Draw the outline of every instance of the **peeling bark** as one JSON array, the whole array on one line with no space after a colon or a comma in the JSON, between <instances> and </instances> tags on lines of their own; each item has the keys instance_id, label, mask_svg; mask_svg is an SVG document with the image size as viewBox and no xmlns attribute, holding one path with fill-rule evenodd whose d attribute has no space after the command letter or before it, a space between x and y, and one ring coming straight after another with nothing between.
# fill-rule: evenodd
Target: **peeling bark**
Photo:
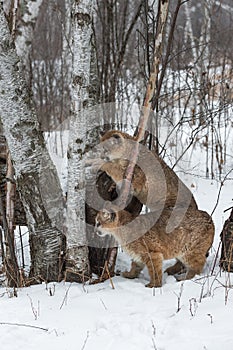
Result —
<instances>
[{"instance_id":1,"label":"peeling bark","mask_svg":"<svg viewBox=\"0 0 233 350\"><path fill-rule=\"evenodd\" d=\"M31 255L32 262L30 276L40 281L58 280L60 275L60 263L63 240L62 230L63 214L63 200L58 177L55 167L50 158L42 136L39 131L39 127L35 113L30 105L31 105L30 95L23 80L18 68L18 60L3 11L1 6L0 14L0 114L4 132L11 155L13 164L15 171L15 177L24 207L30 233Z\"/></svg>"}]
</instances>

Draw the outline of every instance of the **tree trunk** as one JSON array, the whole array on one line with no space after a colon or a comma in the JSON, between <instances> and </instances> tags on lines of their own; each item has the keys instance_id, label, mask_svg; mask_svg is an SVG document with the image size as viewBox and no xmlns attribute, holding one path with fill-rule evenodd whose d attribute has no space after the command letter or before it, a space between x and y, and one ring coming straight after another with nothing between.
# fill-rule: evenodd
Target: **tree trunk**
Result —
<instances>
[{"instance_id":1,"label":"tree trunk","mask_svg":"<svg viewBox=\"0 0 233 350\"><path fill-rule=\"evenodd\" d=\"M107 174L102 175L96 180L96 174L93 174L91 170L87 166L86 171L86 213L85 211L86 219L86 228L88 243L88 248L90 268L90 272L98 275L103 280L109 278L108 273L112 276L114 275L116 256L117 258L117 248L109 248L109 241L112 237L108 237L103 240L94 232L95 223L95 219L98 211L95 208L94 204L96 200L95 195L95 188L102 189L101 196L104 200L113 200L113 190L109 191L113 184L113 181L108 182ZM90 78L89 99L89 111L87 121L87 130L88 130L86 142L86 149L90 150L94 148L99 141L102 108L96 107L100 102L100 83L98 75L97 66L96 48L94 41L94 33L92 33L91 44ZM97 208L102 209L101 203L97 203ZM110 266L109 258L114 255ZM106 270L106 264L108 264L108 272Z\"/></svg>"},{"instance_id":2,"label":"tree trunk","mask_svg":"<svg viewBox=\"0 0 233 350\"><path fill-rule=\"evenodd\" d=\"M87 197L88 203L92 203L92 208L87 205L86 208L86 220L89 225L87 225L87 229L89 246L89 256L91 271L96 274L100 277L100 281L103 281L109 277L114 275L115 263L117 255L117 247L114 247L114 241L111 236L107 236L103 238L98 237L94 232L95 220L98 211L93 208L101 207L99 208L102 209L105 201L112 201L116 199L118 195L116 189L116 185L110 177L104 172L99 174L97 178L96 183L94 183L98 191L99 196L103 199L103 203L95 203L96 199L93 189L93 182L87 186ZM131 213L134 218L138 216L142 209L142 205L139 200L135 197L133 197L132 200L125 209L127 211ZM108 270L105 270L107 266Z\"/></svg>"},{"instance_id":3,"label":"tree trunk","mask_svg":"<svg viewBox=\"0 0 233 350\"><path fill-rule=\"evenodd\" d=\"M29 93L23 80L18 70L18 60L3 11L1 6L0 11L0 43L1 47L0 56L0 113L3 126L4 132L11 155L15 173L16 181L22 200L24 206L30 233L31 265L30 276L40 281L58 280L60 276L61 265L60 264L61 254L63 250L62 246L63 202L62 194L56 170L50 158L40 131L36 116L31 105Z\"/></svg>"},{"instance_id":4,"label":"tree trunk","mask_svg":"<svg viewBox=\"0 0 233 350\"><path fill-rule=\"evenodd\" d=\"M72 0L72 25L71 29L72 51L73 55L72 60L72 80L71 97L73 112L70 122L70 135L68 155L68 180L67 203L67 250L66 273L66 280L81 282L89 278L90 273L89 268L88 252L86 232L85 211L85 165L84 156L86 145L87 119L88 115L85 112L85 108L88 107L89 97L91 50L92 20L93 0L84 0L78 1Z\"/></svg>"},{"instance_id":5,"label":"tree trunk","mask_svg":"<svg viewBox=\"0 0 233 350\"><path fill-rule=\"evenodd\" d=\"M6 205L5 207L6 201L6 182L7 173L6 175L7 169L6 165L7 151L6 140L4 136L0 134L0 194L3 200L4 210L5 213L6 211ZM17 225L26 226L27 224L26 220L25 213L17 188L16 188L14 204L14 224ZM0 212L0 225L3 225L3 222L2 217Z\"/></svg>"},{"instance_id":6,"label":"tree trunk","mask_svg":"<svg viewBox=\"0 0 233 350\"><path fill-rule=\"evenodd\" d=\"M7 286L12 287L19 287L21 286L20 281L19 270L17 261L15 253L14 240L14 238L10 233L9 229L2 197L0 197L0 210L2 217L2 223L4 234L4 239L6 247L6 249L2 251L2 256L4 257L3 261L5 269L7 282ZM1 247L3 250L4 248L3 243ZM1 237L1 243L2 241L2 237Z\"/></svg>"},{"instance_id":7,"label":"tree trunk","mask_svg":"<svg viewBox=\"0 0 233 350\"><path fill-rule=\"evenodd\" d=\"M2 202L1 203L2 214L4 225L4 230L6 238L6 249L4 263L6 272L7 280L7 285L11 287L20 287L20 282L19 269L15 252L15 246L14 231L15 227L14 223L15 205L15 190L16 186L14 178L14 171L9 150L7 150L7 162L6 185L6 201L5 205L6 209L5 214L6 212L6 216L4 219L4 206Z\"/></svg>"},{"instance_id":8,"label":"tree trunk","mask_svg":"<svg viewBox=\"0 0 233 350\"><path fill-rule=\"evenodd\" d=\"M232 210L229 217L226 221L225 221L223 229L221 233L222 250L221 251L220 266L224 271L233 272L233 208Z\"/></svg>"},{"instance_id":9,"label":"tree trunk","mask_svg":"<svg viewBox=\"0 0 233 350\"><path fill-rule=\"evenodd\" d=\"M4 9L7 16L12 35L14 39L16 47L16 52L20 59L20 68L23 72L28 85L31 78L30 75L30 57L32 44L34 33L35 25L37 20L41 5L44 0L30 0L24 1L23 6L19 6L19 0L11 0L10 6L4 6Z\"/></svg>"}]
</instances>

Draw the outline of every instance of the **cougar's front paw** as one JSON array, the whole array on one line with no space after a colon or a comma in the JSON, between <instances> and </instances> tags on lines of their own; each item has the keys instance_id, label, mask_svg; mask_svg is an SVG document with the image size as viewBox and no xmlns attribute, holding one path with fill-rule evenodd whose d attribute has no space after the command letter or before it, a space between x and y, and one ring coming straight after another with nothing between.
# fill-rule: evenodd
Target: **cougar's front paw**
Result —
<instances>
[{"instance_id":1,"label":"cougar's front paw","mask_svg":"<svg viewBox=\"0 0 233 350\"><path fill-rule=\"evenodd\" d=\"M133 273L130 271L124 271L122 274L122 275L124 278L133 279L138 277L138 274L134 273Z\"/></svg>"},{"instance_id":2,"label":"cougar's front paw","mask_svg":"<svg viewBox=\"0 0 233 350\"><path fill-rule=\"evenodd\" d=\"M149 283L145 285L145 287L150 288L155 288L162 287L162 283L157 282L151 283L153 282L149 282Z\"/></svg>"}]
</instances>

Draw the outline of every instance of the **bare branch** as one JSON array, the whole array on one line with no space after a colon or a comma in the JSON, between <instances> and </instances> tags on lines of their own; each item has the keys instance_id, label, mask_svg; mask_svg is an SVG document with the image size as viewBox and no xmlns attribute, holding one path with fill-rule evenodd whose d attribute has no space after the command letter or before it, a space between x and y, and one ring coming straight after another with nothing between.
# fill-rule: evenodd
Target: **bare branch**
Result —
<instances>
[{"instance_id":1,"label":"bare branch","mask_svg":"<svg viewBox=\"0 0 233 350\"><path fill-rule=\"evenodd\" d=\"M50 329L41 327L25 324L16 323L4 322L0 322L0 325L15 326L24 327L36 329L46 331L44 332L48 332L48 330Z\"/></svg>"},{"instance_id":2,"label":"bare branch","mask_svg":"<svg viewBox=\"0 0 233 350\"><path fill-rule=\"evenodd\" d=\"M156 91L156 83L158 79L159 67L161 60L164 32L168 13L169 1L165 0L160 2L160 12L158 15L160 19L160 25L158 26L158 30L156 34L155 46L153 64L148 83L144 100L142 114L141 114L138 126L138 131L135 139L138 143L135 143L135 147L131 155L131 162L129 162L128 166L125 173L125 180L122 187L121 192L119 199L119 203L120 207L126 203L129 193L135 165L137 161L139 150L139 143L144 137L145 132L146 128L152 108L152 100Z\"/></svg>"},{"instance_id":3,"label":"bare branch","mask_svg":"<svg viewBox=\"0 0 233 350\"><path fill-rule=\"evenodd\" d=\"M211 213L211 217L212 216L216 209L219 203L219 201L223 185L224 185L224 183L226 180L228 176L233 170L233 168L231 168L227 173L224 178L221 182L220 184L220 188L219 189L217 198L216 203Z\"/></svg>"}]
</instances>

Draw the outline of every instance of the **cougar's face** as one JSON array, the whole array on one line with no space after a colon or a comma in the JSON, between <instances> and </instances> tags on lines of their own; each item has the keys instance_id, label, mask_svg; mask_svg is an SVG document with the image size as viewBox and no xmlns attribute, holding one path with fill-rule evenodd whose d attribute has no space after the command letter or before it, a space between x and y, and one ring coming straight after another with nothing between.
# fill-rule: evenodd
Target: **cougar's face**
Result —
<instances>
[{"instance_id":1,"label":"cougar's face","mask_svg":"<svg viewBox=\"0 0 233 350\"><path fill-rule=\"evenodd\" d=\"M127 158L127 154L131 147L129 146L130 142L130 136L126 137L127 134L122 133L117 131L111 131L107 133L102 137L101 141L101 145L103 148L103 158L109 161L116 159L122 159Z\"/></svg>"},{"instance_id":2,"label":"cougar's face","mask_svg":"<svg viewBox=\"0 0 233 350\"><path fill-rule=\"evenodd\" d=\"M100 212L99 212L96 217L95 230L96 233L101 237L111 234L112 228L113 230L116 226L115 220L116 218L116 214L112 212L106 211L108 210L104 210Z\"/></svg>"}]
</instances>

